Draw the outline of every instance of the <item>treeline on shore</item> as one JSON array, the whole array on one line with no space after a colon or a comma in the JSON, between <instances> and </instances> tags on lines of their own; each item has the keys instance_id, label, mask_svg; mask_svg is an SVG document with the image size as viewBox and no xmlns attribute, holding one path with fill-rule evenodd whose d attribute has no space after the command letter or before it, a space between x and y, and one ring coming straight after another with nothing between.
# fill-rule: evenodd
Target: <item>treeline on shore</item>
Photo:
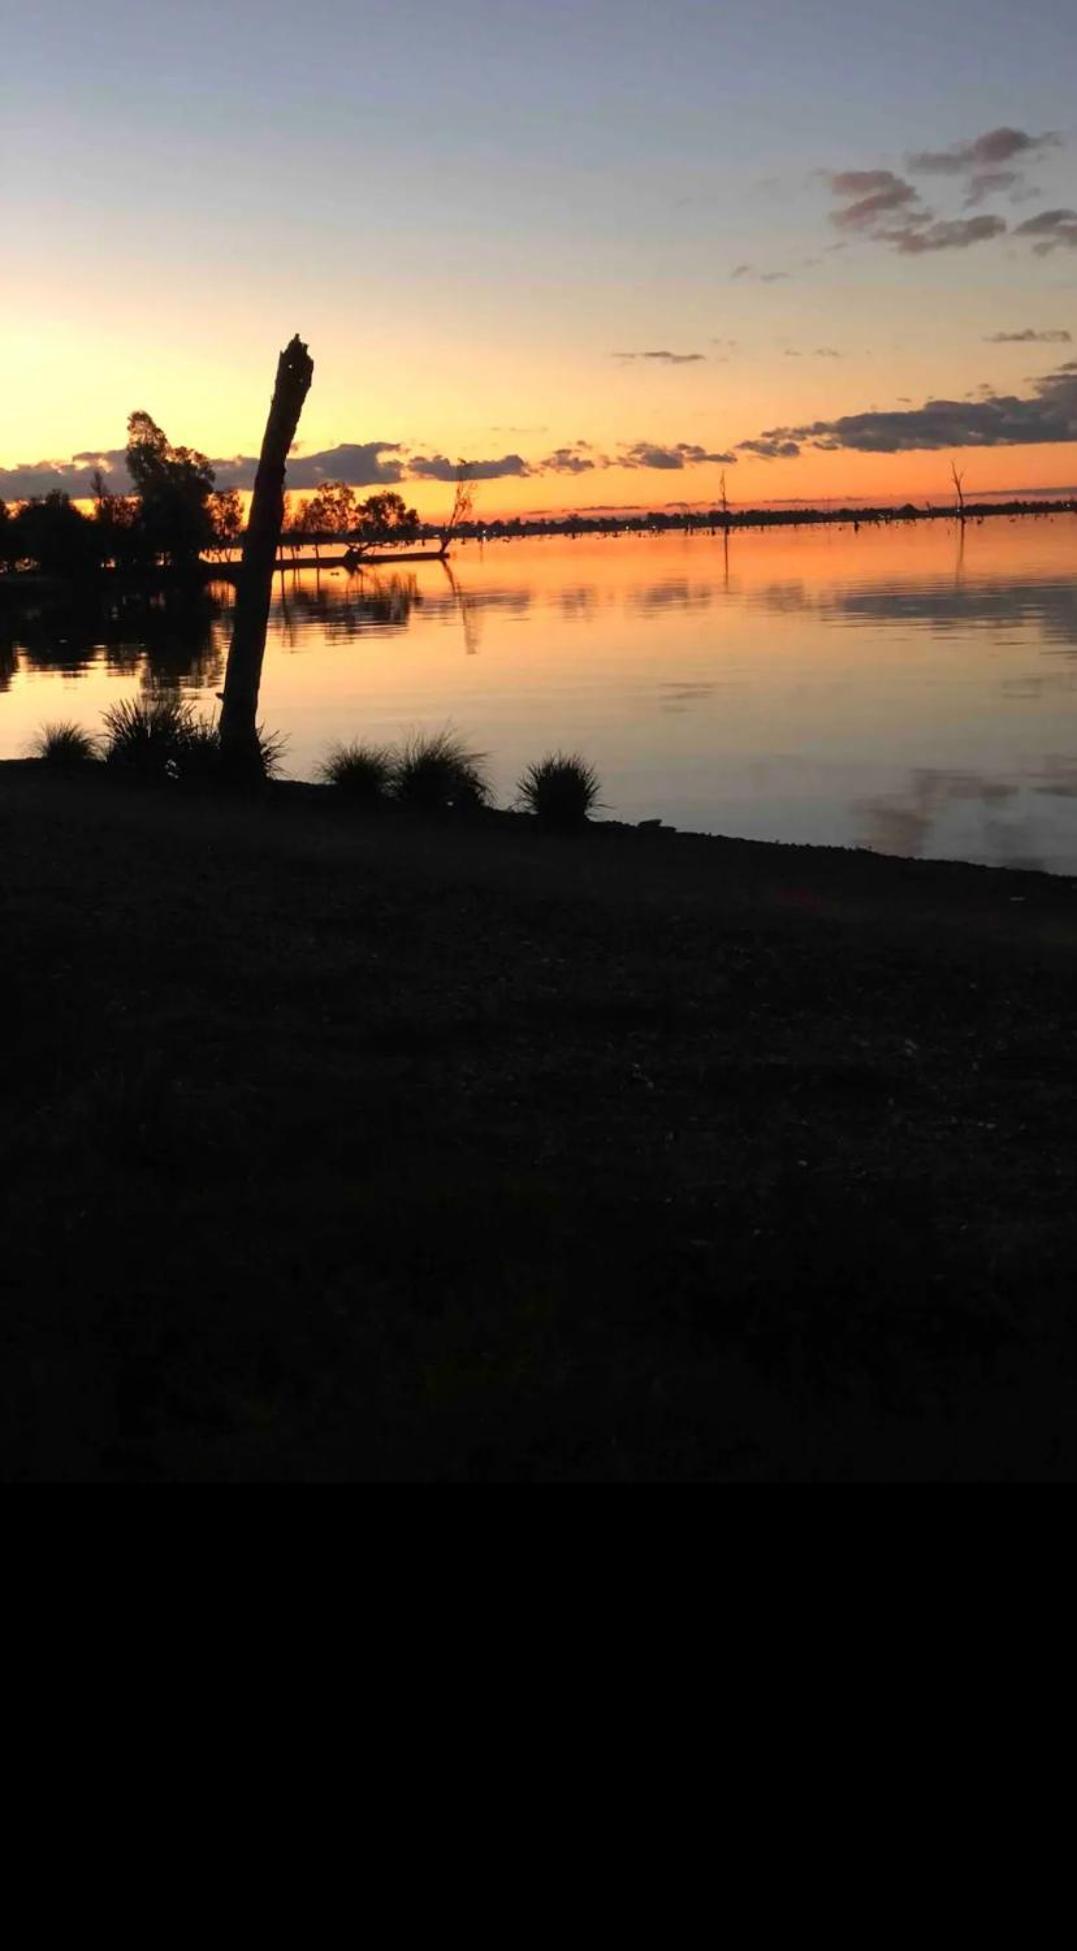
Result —
<instances>
[{"instance_id":1,"label":"treeline on shore","mask_svg":"<svg viewBox=\"0 0 1077 1951\"><path fill-rule=\"evenodd\" d=\"M105 576L203 578L242 545L245 519L244 502L238 489L217 487L214 469L205 454L173 445L148 414L139 411L129 418L126 466L134 492L114 494L100 470L92 478L92 507L88 512L60 490L10 506L0 499L0 578L16 584L34 576L76 582ZM461 464L451 516L442 524L425 523L396 491L382 490L362 501L347 482L325 482L309 496L288 495L281 535L282 561L334 543L361 555L371 548L435 542L445 549L451 540L508 540L527 537L648 535L676 532L726 536L745 529L810 526L886 526L924 520L983 520L989 517L1044 516L1077 513L1077 499L1028 499L937 505L731 508L727 503L708 509L477 519L473 509L474 484Z\"/></svg>"},{"instance_id":2,"label":"treeline on shore","mask_svg":"<svg viewBox=\"0 0 1077 1951\"><path fill-rule=\"evenodd\" d=\"M215 557L223 560L243 542L245 506L237 488L218 488L213 467L205 455L185 447L174 447L149 415L139 411L129 418L126 466L134 491L124 495L113 493L100 469L92 477L92 507L88 512L60 490L10 506L0 499L0 575L16 578L26 574L79 582L107 573L138 577L165 571L177 578L203 576ZM394 491L382 491L361 502L347 483L326 483L309 497L288 496L281 541L292 549L345 537L359 547L402 544L418 539L425 529L416 512Z\"/></svg>"}]
</instances>

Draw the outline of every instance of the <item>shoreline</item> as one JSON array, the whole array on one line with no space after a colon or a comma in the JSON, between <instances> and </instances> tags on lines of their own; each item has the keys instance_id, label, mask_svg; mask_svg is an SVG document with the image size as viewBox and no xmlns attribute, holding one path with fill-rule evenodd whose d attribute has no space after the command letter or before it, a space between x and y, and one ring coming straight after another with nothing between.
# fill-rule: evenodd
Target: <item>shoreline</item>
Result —
<instances>
[{"instance_id":1,"label":"shoreline","mask_svg":"<svg viewBox=\"0 0 1077 1951\"><path fill-rule=\"evenodd\" d=\"M417 840L478 854L484 846L506 856L516 847L562 851L549 857L568 862L581 847L622 849L634 868L660 857L664 872L672 865L705 881L710 868L762 883L784 877L786 869L804 869L812 881L860 887L879 875L926 889L932 881L970 896L976 888L986 894L991 879L1027 883L1047 899L1049 889L1059 893L1064 911L1077 893L1077 872L971 861L960 858L887 853L867 847L754 838L678 826L658 816L629 821L591 816L580 830L559 834L543 831L534 815L514 807L488 806L438 818L397 807L390 800L377 809L360 809L332 784L285 776L271 779L252 791L230 792L203 781L140 784L98 761L75 773L63 773L32 757L0 758L0 789L20 782L54 792L105 795L101 803L122 807L126 802L176 810L215 807L223 817L307 817L367 841L408 847Z\"/></svg>"}]
</instances>

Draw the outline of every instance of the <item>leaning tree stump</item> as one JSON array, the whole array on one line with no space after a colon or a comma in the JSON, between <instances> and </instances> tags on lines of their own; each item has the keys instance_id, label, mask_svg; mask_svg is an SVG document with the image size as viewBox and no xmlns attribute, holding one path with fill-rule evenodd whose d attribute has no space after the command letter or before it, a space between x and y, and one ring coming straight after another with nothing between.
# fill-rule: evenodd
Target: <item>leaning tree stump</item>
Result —
<instances>
[{"instance_id":1,"label":"leaning tree stump","mask_svg":"<svg viewBox=\"0 0 1077 1951\"><path fill-rule=\"evenodd\" d=\"M315 368L307 346L296 336L281 354L257 472L242 555L232 639L227 663L220 724L220 742L223 767L231 777L242 779L262 777L264 769L257 728L258 703L274 572L283 520L286 464Z\"/></svg>"}]
</instances>

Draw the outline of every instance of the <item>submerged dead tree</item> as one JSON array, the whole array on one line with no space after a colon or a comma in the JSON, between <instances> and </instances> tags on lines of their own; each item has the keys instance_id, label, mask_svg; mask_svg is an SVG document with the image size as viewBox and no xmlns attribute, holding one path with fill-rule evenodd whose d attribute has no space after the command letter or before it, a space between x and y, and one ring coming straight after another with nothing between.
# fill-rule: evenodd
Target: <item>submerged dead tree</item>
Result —
<instances>
[{"instance_id":1,"label":"submerged dead tree","mask_svg":"<svg viewBox=\"0 0 1077 1951\"><path fill-rule=\"evenodd\" d=\"M257 777L263 770L257 730L258 703L273 578L284 513L284 482L287 461L314 371L307 346L296 336L281 354L257 472L242 555L232 640L227 664L220 725L221 754L226 769L235 777Z\"/></svg>"}]
</instances>

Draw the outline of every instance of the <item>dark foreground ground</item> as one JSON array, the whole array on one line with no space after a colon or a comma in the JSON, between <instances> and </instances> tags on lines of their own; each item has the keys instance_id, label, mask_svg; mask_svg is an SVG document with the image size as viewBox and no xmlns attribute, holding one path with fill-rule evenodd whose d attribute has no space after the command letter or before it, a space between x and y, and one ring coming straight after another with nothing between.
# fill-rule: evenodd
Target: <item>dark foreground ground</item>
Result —
<instances>
[{"instance_id":1,"label":"dark foreground ground","mask_svg":"<svg viewBox=\"0 0 1077 1951\"><path fill-rule=\"evenodd\" d=\"M449 830L340 816L322 794L280 787L259 805L55 779L29 765L0 767L0 997L3 1025L0 1473L9 1480L823 1480L1071 1479L1074 1465L1077 891L1058 879L617 830L549 841L518 818Z\"/></svg>"}]
</instances>

